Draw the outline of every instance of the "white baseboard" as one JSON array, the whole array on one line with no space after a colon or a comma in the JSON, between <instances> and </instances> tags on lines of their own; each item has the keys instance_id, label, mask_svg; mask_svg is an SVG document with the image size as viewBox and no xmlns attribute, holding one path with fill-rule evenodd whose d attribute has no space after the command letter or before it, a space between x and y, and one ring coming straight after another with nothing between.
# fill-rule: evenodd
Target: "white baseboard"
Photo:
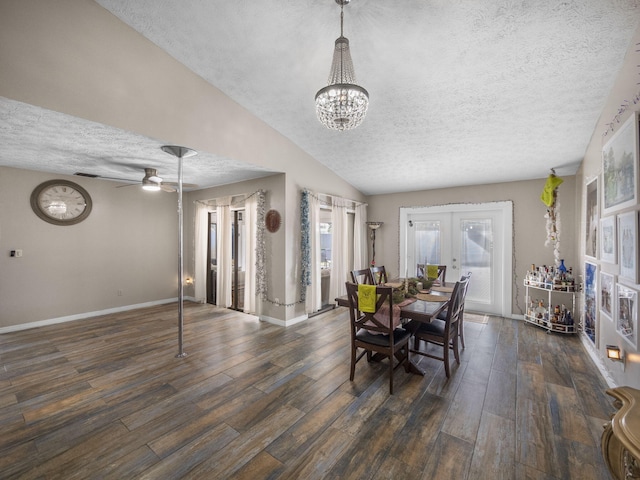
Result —
<instances>
[{"instance_id":1,"label":"white baseboard","mask_svg":"<svg viewBox=\"0 0 640 480\"><path fill-rule=\"evenodd\" d=\"M142 308L170 303L179 301L177 298L166 299L112 308L98 311L88 312L38 321L4 327L0 327L0 334L18 331L45 326L85 319L108 314L117 313ZM191 297L185 297L184 300L196 301Z\"/></svg>"},{"instance_id":2,"label":"white baseboard","mask_svg":"<svg viewBox=\"0 0 640 480\"><path fill-rule=\"evenodd\" d=\"M604 358L600 356L592 341L583 333L579 333L581 341L585 349L591 358L594 364L598 369L610 388L616 388L617 384L611 375L604 362Z\"/></svg>"},{"instance_id":3,"label":"white baseboard","mask_svg":"<svg viewBox=\"0 0 640 480\"><path fill-rule=\"evenodd\" d=\"M264 321L276 325L286 327L299 323L308 319L308 315L305 314L298 317L288 320L277 319L272 317L269 317L264 315L260 315L260 321Z\"/></svg>"}]
</instances>

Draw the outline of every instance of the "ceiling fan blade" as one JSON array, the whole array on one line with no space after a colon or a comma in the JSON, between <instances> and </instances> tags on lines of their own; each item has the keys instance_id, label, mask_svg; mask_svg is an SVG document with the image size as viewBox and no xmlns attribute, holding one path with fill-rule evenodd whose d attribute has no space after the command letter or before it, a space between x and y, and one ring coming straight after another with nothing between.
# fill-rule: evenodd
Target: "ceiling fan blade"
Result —
<instances>
[{"instance_id":1,"label":"ceiling fan blade","mask_svg":"<svg viewBox=\"0 0 640 480\"><path fill-rule=\"evenodd\" d=\"M79 176L90 178L94 178L110 180L122 182L127 182L132 184L139 183L139 180L121 178L102 176L100 175L81 172L75 172L74 175Z\"/></svg>"},{"instance_id":2,"label":"ceiling fan blade","mask_svg":"<svg viewBox=\"0 0 640 480\"><path fill-rule=\"evenodd\" d=\"M198 186L197 184L185 183L183 182L182 184L183 188L198 188ZM163 182L163 185L167 185L171 186L176 187L178 186L178 182Z\"/></svg>"},{"instance_id":3,"label":"ceiling fan blade","mask_svg":"<svg viewBox=\"0 0 640 480\"><path fill-rule=\"evenodd\" d=\"M163 183L160 184L160 189L163 191L172 193L177 191L174 187L167 185L166 185Z\"/></svg>"}]
</instances>

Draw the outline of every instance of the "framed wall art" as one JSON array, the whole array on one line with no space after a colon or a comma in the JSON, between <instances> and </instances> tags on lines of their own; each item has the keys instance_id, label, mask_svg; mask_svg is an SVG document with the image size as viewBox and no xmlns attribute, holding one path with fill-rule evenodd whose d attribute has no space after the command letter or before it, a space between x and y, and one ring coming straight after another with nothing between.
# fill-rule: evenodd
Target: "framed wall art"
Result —
<instances>
[{"instance_id":1,"label":"framed wall art","mask_svg":"<svg viewBox=\"0 0 640 480\"><path fill-rule=\"evenodd\" d=\"M636 211L632 211L617 215L618 231L617 229L618 243L619 267L619 276L637 284L638 282L638 241L637 237L638 227L638 215Z\"/></svg>"},{"instance_id":2,"label":"framed wall art","mask_svg":"<svg viewBox=\"0 0 640 480\"><path fill-rule=\"evenodd\" d=\"M604 317L613 323L614 314L615 296L615 291L614 276L600 271L599 282L599 300L600 318Z\"/></svg>"},{"instance_id":3,"label":"framed wall art","mask_svg":"<svg viewBox=\"0 0 640 480\"><path fill-rule=\"evenodd\" d=\"M635 349L637 349L637 291L618 283L616 287L617 291L616 327L617 332L621 336Z\"/></svg>"},{"instance_id":4,"label":"framed wall art","mask_svg":"<svg viewBox=\"0 0 640 480\"><path fill-rule=\"evenodd\" d=\"M598 235L599 219L598 196L598 177L596 177L586 185L586 220L585 243L585 255L589 257L596 258L598 253Z\"/></svg>"},{"instance_id":5,"label":"framed wall art","mask_svg":"<svg viewBox=\"0 0 640 480\"><path fill-rule=\"evenodd\" d=\"M599 241L600 249L600 257L601 261L613 264L617 263L616 219L614 215L601 219L600 224L600 243Z\"/></svg>"},{"instance_id":6,"label":"framed wall art","mask_svg":"<svg viewBox=\"0 0 640 480\"><path fill-rule=\"evenodd\" d=\"M584 332L595 345L595 342L597 315L597 265L589 262L585 262L584 275Z\"/></svg>"},{"instance_id":7,"label":"framed wall art","mask_svg":"<svg viewBox=\"0 0 640 480\"><path fill-rule=\"evenodd\" d=\"M602 188L602 215L604 216L621 209L634 205L638 202L638 164L639 136L638 113L634 112L605 145L603 149L602 160L603 183Z\"/></svg>"}]
</instances>

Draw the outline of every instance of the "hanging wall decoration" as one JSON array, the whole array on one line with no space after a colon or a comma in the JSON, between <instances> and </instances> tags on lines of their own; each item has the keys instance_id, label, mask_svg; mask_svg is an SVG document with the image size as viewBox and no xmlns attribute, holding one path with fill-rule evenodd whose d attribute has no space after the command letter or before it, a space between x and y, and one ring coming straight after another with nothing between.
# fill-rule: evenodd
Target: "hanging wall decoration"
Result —
<instances>
[{"instance_id":1,"label":"hanging wall decoration","mask_svg":"<svg viewBox=\"0 0 640 480\"><path fill-rule=\"evenodd\" d=\"M564 181L555 175L553 168L547 179L542 193L540 197L542 201L547 207L547 211L545 215L547 236L544 246L552 246L554 251L555 266L559 266L561 262L560 253L560 222L559 203L557 199L557 191L560 184Z\"/></svg>"},{"instance_id":2,"label":"hanging wall decoration","mask_svg":"<svg viewBox=\"0 0 640 480\"><path fill-rule=\"evenodd\" d=\"M257 192L258 198L257 206L256 257L256 293L264 302L267 298L266 270L265 263L265 192L261 190Z\"/></svg>"},{"instance_id":3,"label":"hanging wall decoration","mask_svg":"<svg viewBox=\"0 0 640 480\"><path fill-rule=\"evenodd\" d=\"M598 251L598 238L599 216L598 187L598 177L596 177L587 183L586 188L586 220L585 243L585 255L596 259Z\"/></svg>"},{"instance_id":4,"label":"hanging wall decoration","mask_svg":"<svg viewBox=\"0 0 640 480\"><path fill-rule=\"evenodd\" d=\"M311 246L310 229L309 206L309 190L303 190L301 197L301 273L301 301L305 301L307 287L311 285Z\"/></svg>"}]
</instances>

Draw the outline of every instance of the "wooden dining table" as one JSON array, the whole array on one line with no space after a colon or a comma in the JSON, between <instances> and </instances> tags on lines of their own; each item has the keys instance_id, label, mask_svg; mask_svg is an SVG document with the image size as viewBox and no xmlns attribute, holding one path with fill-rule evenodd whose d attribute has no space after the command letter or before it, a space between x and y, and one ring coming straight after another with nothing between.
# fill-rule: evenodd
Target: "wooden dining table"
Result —
<instances>
[{"instance_id":1,"label":"wooden dining table","mask_svg":"<svg viewBox=\"0 0 640 480\"><path fill-rule=\"evenodd\" d=\"M449 302L450 293L446 291L440 291L432 290L429 294L448 297L445 301L432 301L419 299L420 295L413 302L401 305L400 316L404 324L409 320L414 320L418 322L429 323L441 313L447 309ZM410 354L409 363L409 372L424 376L425 372L420 366L415 363ZM349 301L347 296L342 296L335 299L337 306L349 307ZM446 287L441 290L448 290Z\"/></svg>"}]
</instances>

